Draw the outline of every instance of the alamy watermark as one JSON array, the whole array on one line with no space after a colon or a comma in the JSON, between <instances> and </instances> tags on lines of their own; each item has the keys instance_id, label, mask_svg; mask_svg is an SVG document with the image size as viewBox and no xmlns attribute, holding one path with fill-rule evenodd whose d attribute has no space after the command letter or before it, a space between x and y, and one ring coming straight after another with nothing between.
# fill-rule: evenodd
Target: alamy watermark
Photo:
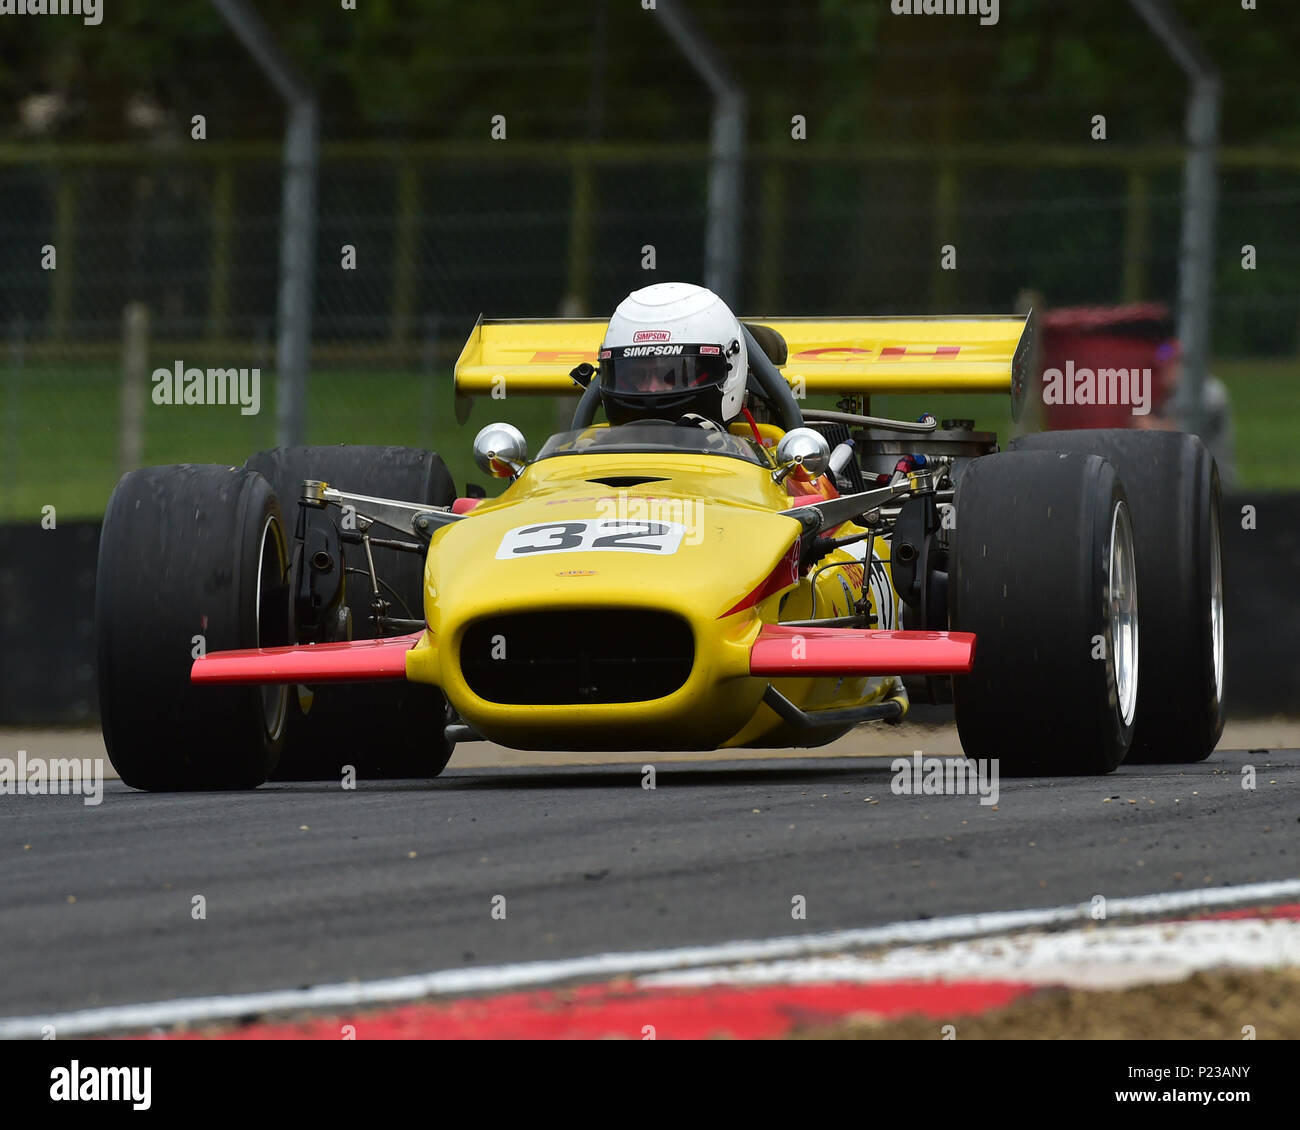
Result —
<instances>
[{"instance_id":1,"label":"alamy watermark","mask_svg":"<svg viewBox=\"0 0 1300 1130\"><path fill-rule=\"evenodd\" d=\"M154 383L151 400L158 405L239 405L242 415L257 415L260 410L260 369L210 368L185 368L183 362L178 359L171 368L159 368L154 371L151 378Z\"/></svg>"},{"instance_id":2,"label":"alamy watermark","mask_svg":"<svg viewBox=\"0 0 1300 1130\"><path fill-rule=\"evenodd\" d=\"M973 759L953 757L925 757L918 749L911 758L898 757L891 762L891 791L896 795L979 795L981 806L996 806L999 798L999 763L997 759Z\"/></svg>"},{"instance_id":3,"label":"alamy watermark","mask_svg":"<svg viewBox=\"0 0 1300 1130\"><path fill-rule=\"evenodd\" d=\"M0 758L0 796L13 795L82 795L84 805L97 806L102 802L104 779L102 758L35 758L28 762L26 750L19 750L16 758Z\"/></svg>"},{"instance_id":4,"label":"alamy watermark","mask_svg":"<svg viewBox=\"0 0 1300 1130\"><path fill-rule=\"evenodd\" d=\"M43 16L82 16L84 24L97 27L102 21L102 0L0 0L0 16L10 15Z\"/></svg>"},{"instance_id":5,"label":"alamy watermark","mask_svg":"<svg viewBox=\"0 0 1300 1130\"><path fill-rule=\"evenodd\" d=\"M704 535L703 503L698 500L633 495L621 490L617 496L598 499L596 509L601 518L616 521L621 526L629 528L639 525L653 527L665 524L669 526L680 525L685 531L680 544L695 546L702 544Z\"/></svg>"},{"instance_id":6,"label":"alamy watermark","mask_svg":"<svg viewBox=\"0 0 1300 1130\"><path fill-rule=\"evenodd\" d=\"M890 10L895 15L978 15L980 24L984 26L997 25L999 18L999 0L890 0Z\"/></svg>"},{"instance_id":7,"label":"alamy watermark","mask_svg":"<svg viewBox=\"0 0 1300 1130\"><path fill-rule=\"evenodd\" d=\"M129 1102L134 1110L148 1110L151 1106L151 1067L119 1067L83 1065L74 1058L68 1066L55 1067L50 1073L51 1085L49 1091L50 1100L54 1102L68 1101Z\"/></svg>"},{"instance_id":8,"label":"alamy watermark","mask_svg":"<svg viewBox=\"0 0 1300 1130\"><path fill-rule=\"evenodd\" d=\"M1152 382L1152 370L1148 368L1098 368L1076 367L1073 360L1067 360L1064 370L1054 367L1042 372L1044 405L1129 405L1134 416L1145 416L1151 412Z\"/></svg>"}]
</instances>

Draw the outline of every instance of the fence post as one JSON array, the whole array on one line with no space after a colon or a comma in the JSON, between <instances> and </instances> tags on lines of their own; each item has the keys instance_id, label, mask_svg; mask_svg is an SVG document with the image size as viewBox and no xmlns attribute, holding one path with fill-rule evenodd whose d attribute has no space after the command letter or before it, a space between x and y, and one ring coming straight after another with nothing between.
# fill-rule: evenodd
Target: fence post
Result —
<instances>
[{"instance_id":1,"label":"fence post","mask_svg":"<svg viewBox=\"0 0 1300 1130\"><path fill-rule=\"evenodd\" d=\"M420 353L420 363L423 376L421 398L420 427L421 443L431 442L438 415L434 392L441 390L443 386L438 377L440 322L438 315L430 313L422 318L422 341Z\"/></svg>"},{"instance_id":2,"label":"fence post","mask_svg":"<svg viewBox=\"0 0 1300 1130\"><path fill-rule=\"evenodd\" d=\"M1182 378L1175 397L1177 413L1185 431L1197 434L1205 427L1205 386L1212 343L1213 293L1215 262L1215 232L1218 206L1217 163L1222 102L1222 80L1217 67L1165 0L1131 0L1132 4L1189 80L1185 122L1186 146L1183 187L1177 330L1182 349Z\"/></svg>"},{"instance_id":3,"label":"fence post","mask_svg":"<svg viewBox=\"0 0 1300 1130\"><path fill-rule=\"evenodd\" d=\"M314 90L281 49L250 0L210 0L223 19L284 100L287 111L284 145L281 214L280 276L276 357L277 445L288 446L305 442L307 369L309 364L316 239L316 194L319 160L318 111Z\"/></svg>"},{"instance_id":4,"label":"fence post","mask_svg":"<svg viewBox=\"0 0 1300 1130\"><path fill-rule=\"evenodd\" d=\"M212 222L209 287L208 338L215 342L225 341L228 331L229 301L233 200L232 170L227 162L218 167L214 183L212 203Z\"/></svg>"},{"instance_id":5,"label":"fence post","mask_svg":"<svg viewBox=\"0 0 1300 1130\"><path fill-rule=\"evenodd\" d=\"M397 211L394 241L394 254L395 258L390 339L395 351L399 351L408 345L412 336L417 252L420 222L420 176L410 165L404 163L398 172L397 189Z\"/></svg>"},{"instance_id":6,"label":"fence post","mask_svg":"<svg viewBox=\"0 0 1300 1130\"><path fill-rule=\"evenodd\" d=\"M932 278L932 313L950 313L955 305L955 288L953 284L956 271L943 269L941 249L944 245L955 244L956 220L956 208L958 197L958 180L955 167L950 163L943 163L936 172L934 204L934 228L936 239L931 251L934 267Z\"/></svg>"},{"instance_id":7,"label":"fence post","mask_svg":"<svg viewBox=\"0 0 1300 1130\"><path fill-rule=\"evenodd\" d=\"M119 474L124 474L141 466L143 462L143 417L148 368L149 315L147 306L140 302L133 302L125 306L123 320L123 355L119 410L120 414L118 460Z\"/></svg>"},{"instance_id":8,"label":"fence post","mask_svg":"<svg viewBox=\"0 0 1300 1130\"><path fill-rule=\"evenodd\" d=\"M306 389L310 352L316 234L316 185L318 170L318 125L316 101L304 97L291 104L285 142L285 163L282 202L281 267L276 358L277 396L277 443L283 447L306 442Z\"/></svg>"},{"instance_id":9,"label":"fence post","mask_svg":"<svg viewBox=\"0 0 1300 1130\"><path fill-rule=\"evenodd\" d=\"M67 166L60 166L56 191L53 245L56 249L57 263L52 283L50 337L59 342L65 338L70 318L73 287L75 228L77 205L77 189L74 175Z\"/></svg>"},{"instance_id":10,"label":"fence post","mask_svg":"<svg viewBox=\"0 0 1300 1130\"><path fill-rule=\"evenodd\" d=\"M783 162L769 160L765 165L761 180L759 291L755 312L761 315L773 315L781 309L781 288L782 252L787 192L787 170Z\"/></svg>"},{"instance_id":11,"label":"fence post","mask_svg":"<svg viewBox=\"0 0 1300 1130\"><path fill-rule=\"evenodd\" d=\"M1149 185L1147 174L1138 168L1129 171L1127 188L1124 239L1124 261L1122 287L1122 301L1135 302L1141 301L1146 292L1146 263L1149 252L1149 211L1148 207Z\"/></svg>"},{"instance_id":12,"label":"fence post","mask_svg":"<svg viewBox=\"0 0 1300 1130\"><path fill-rule=\"evenodd\" d=\"M4 445L6 457L3 461L4 471L4 506L0 506L0 511L11 510L16 504L16 487L21 470L20 427L22 379L20 375L25 359L26 320L21 314L11 319L9 338L9 363L6 367L6 382Z\"/></svg>"},{"instance_id":13,"label":"fence post","mask_svg":"<svg viewBox=\"0 0 1300 1130\"><path fill-rule=\"evenodd\" d=\"M708 182L705 246L705 284L734 308L740 300L742 214L744 202L743 185L747 106L745 90L732 72L726 59L704 34L691 14L675 0L660 0L657 11L670 38L710 90L713 97L710 168Z\"/></svg>"},{"instance_id":14,"label":"fence post","mask_svg":"<svg viewBox=\"0 0 1300 1130\"><path fill-rule=\"evenodd\" d=\"M589 156L584 152L573 157L572 180L567 302L576 310L575 316L583 316L589 308L590 296L592 234L594 223L595 199L594 177Z\"/></svg>"}]
</instances>

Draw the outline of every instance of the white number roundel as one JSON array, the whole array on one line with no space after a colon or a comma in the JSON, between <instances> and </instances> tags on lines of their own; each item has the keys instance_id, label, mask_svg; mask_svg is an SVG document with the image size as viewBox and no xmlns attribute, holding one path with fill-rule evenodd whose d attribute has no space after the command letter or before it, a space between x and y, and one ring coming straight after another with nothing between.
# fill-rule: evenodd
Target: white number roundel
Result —
<instances>
[{"instance_id":1,"label":"white number roundel","mask_svg":"<svg viewBox=\"0 0 1300 1130\"><path fill-rule=\"evenodd\" d=\"M577 519L535 524L511 529L505 535L495 555L497 559L521 559L546 554L600 551L649 553L663 556L677 553L685 534L685 526L679 523L612 519Z\"/></svg>"}]
</instances>

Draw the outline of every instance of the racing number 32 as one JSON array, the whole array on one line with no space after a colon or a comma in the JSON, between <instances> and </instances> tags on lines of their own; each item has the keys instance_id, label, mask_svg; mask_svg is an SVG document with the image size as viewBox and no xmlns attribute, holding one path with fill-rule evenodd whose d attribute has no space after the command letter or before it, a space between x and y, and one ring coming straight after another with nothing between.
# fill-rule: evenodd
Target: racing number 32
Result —
<instances>
[{"instance_id":1,"label":"racing number 32","mask_svg":"<svg viewBox=\"0 0 1300 1130\"><path fill-rule=\"evenodd\" d=\"M495 556L499 559L511 559L542 554L589 551L613 551L649 553L662 555L678 552L686 528L679 523L639 521L612 519L593 519L556 522L515 528L507 532Z\"/></svg>"}]
</instances>

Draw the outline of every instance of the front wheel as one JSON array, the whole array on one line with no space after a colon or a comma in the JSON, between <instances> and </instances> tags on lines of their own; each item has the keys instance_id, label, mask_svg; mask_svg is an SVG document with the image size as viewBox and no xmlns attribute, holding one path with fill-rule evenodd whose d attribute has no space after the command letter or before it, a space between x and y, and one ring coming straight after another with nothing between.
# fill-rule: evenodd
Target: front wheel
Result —
<instances>
[{"instance_id":1,"label":"front wheel","mask_svg":"<svg viewBox=\"0 0 1300 1130\"><path fill-rule=\"evenodd\" d=\"M101 720L108 756L124 783L143 790L255 787L268 778L277 764L286 727L287 688L280 686L195 687L188 679L193 658L210 651L288 644L288 551L278 503L267 480L257 472L226 466L181 465L145 468L124 475L110 498L101 533L97 570L95 623Z\"/></svg>"},{"instance_id":2,"label":"front wheel","mask_svg":"<svg viewBox=\"0 0 1300 1130\"><path fill-rule=\"evenodd\" d=\"M1115 468L1101 457L1040 452L1013 452L980 457L967 468L958 485L949 592L951 628L977 633L974 668L970 675L954 677L954 704L960 740L968 757L998 759L1003 774L1106 774L1123 762L1132 741L1138 694L1138 595L1133 526L1125 489Z\"/></svg>"},{"instance_id":3,"label":"front wheel","mask_svg":"<svg viewBox=\"0 0 1300 1130\"><path fill-rule=\"evenodd\" d=\"M1220 739L1225 724L1224 592L1220 519L1221 491L1217 467L1205 444L1196 436L1173 432L1101 429L1042 433L1018 438L1010 444L1012 451L1052 450L1099 455L1115 466L1125 483L1134 519L1139 586L1143 594L1140 692L1133 745L1126 760L1131 763L1192 763L1207 759Z\"/></svg>"}]
</instances>

